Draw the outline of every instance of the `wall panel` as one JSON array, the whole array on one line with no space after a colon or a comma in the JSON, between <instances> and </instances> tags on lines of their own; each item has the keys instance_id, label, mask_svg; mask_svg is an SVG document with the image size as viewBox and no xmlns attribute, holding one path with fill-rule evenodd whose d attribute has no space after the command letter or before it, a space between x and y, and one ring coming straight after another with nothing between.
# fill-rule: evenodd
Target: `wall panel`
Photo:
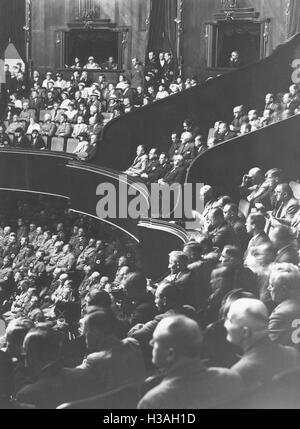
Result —
<instances>
[{"instance_id":1,"label":"wall panel","mask_svg":"<svg viewBox=\"0 0 300 429\"><path fill-rule=\"evenodd\" d=\"M184 67L185 74L189 76L196 75L201 79L205 79L206 56L205 49L206 44L205 35L205 22L213 20L213 13L219 9L221 3L220 0L184 0L184 41L183 45ZM287 30L287 18L286 13L288 0L239 0L240 7L254 7L256 11L260 12L260 18L271 18L272 21L270 35L270 52L280 44L286 40Z\"/></svg>"},{"instance_id":2,"label":"wall panel","mask_svg":"<svg viewBox=\"0 0 300 429\"><path fill-rule=\"evenodd\" d=\"M55 62L55 31L60 30L67 30L67 24L75 19L78 14L78 5L77 0L33 0L32 39L32 54L34 66L44 72L49 69L53 69ZM100 6L100 18L105 19L109 19L118 26L127 26L132 27L125 48L125 54L126 65L130 66L132 56L137 56L143 60L145 53L147 41L147 29L145 22L149 14L150 6L150 0L96 0Z\"/></svg>"}]
</instances>

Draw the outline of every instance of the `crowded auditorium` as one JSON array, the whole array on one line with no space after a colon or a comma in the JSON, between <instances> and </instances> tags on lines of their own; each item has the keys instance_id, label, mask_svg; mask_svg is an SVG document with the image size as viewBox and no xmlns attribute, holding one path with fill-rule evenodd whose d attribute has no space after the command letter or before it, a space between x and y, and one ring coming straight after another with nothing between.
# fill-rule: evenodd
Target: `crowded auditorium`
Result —
<instances>
[{"instance_id":1,"label":"crowded auditorium","mask_svg":"<svg viewBox=\"0 0 300 429\"><path fill-rule=\"evenodd\" d=\"M291 0L0 0L0 409L60 409L135 410L137 415L147 410L256 409L300 409L300 153L300 1Z\"/></svg>"}]
</instances>

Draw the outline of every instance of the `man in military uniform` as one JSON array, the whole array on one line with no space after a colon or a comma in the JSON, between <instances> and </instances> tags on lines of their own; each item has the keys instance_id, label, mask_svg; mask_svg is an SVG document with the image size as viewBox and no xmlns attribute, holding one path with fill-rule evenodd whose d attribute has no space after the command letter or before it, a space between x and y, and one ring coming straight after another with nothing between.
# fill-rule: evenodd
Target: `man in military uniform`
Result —
<instances>
[{"instance_id":1,"label":"man in military uniform","mask_svg":"<svg viewBox=\"0 0 300 429\"><path fill-rule=\"evenodd\" d=\"M3 257L8 256L9 256L11 260L15 260L13 259L17 256L20 247L18 241L17 243L17 238L15 233L11 233L9 237L9 242L8 240L7 246L4 247L3 253Z\"/></svg>"},{"instance_id":2,"label":"man in military uniform","mask_svg":"<svg viewBox=\"0 0 300 429\"><path fill-rule=\"evenodd\" d=\"M69 244L67 244L63 246L63 249L62 254L60 258L57 262L56 267L61 269L62 271L67 273L71 271L75 263L75 258L73 254L70 250L70 248Z\"/></svg>"},{"instance_id":3,"label":"man in military uniform","mask_svg":"<svg viewBox=\"0 0 300 429\"><path fill-rule=\"evenodd\" d=\"M88 245L85 248L80 254L77 259L76 264L76 270L81 271L83 270L86 263L88 263L89 259L90 258L94 255L96 251L96 246L95 248L96 242L97 241L93 238L92 237L89 241Z\"/></svg>"},{"instance_id":4,"label":"man in military uniform","mask_svg":"<svg viewBox=\"0 0 300 429\"><path fill-rule=\"evenodd\" d=\"M3 259L3 263L1 268L0 269L0 304L3 304L4 301L9 298L13 290L14 283L13 272L11 265L12 265L12 262L9 256L7 256Z\"/></svg>"},{"instance_id":5,"label":"man in military uniform","mask_svg":"<svg viewBox=\"0 0 300 429\"><path fill-rule=\"evenodd\" d=\"M63 242L61 241L57 241L54 246L55 249L53 253L50 257L48 264L46 266L46 271L48 275L51 275L56 267L61 258L64 256L63 253Z\"/></svg>"}]
</instances>

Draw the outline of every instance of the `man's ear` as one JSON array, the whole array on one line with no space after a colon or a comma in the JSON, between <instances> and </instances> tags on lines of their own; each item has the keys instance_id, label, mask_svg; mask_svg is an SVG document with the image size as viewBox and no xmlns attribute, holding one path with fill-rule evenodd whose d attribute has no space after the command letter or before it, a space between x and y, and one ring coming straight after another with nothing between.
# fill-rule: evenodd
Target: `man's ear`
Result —
<instances>
[{"instance_id":1,"label":"man's ear","mask_svg":"<svg viewBox=\"0 0 300 429\"><path fill-rule=\"evenodd\" d=\"M166 358L169 363L170 363L174 362L176 357L176 353L174 348L170 347L168 350L167 356Z\"/></svg>"},{"instance_id":2,"label":"man's ear","mask_svg":"<svg viewBox=\"0 0 300 429\"><path fill-rule=\"evenodd\" d=\"M250 329L251 328L245 327L243 327L243 338L245 339L249 339L251 337L252 333Z\"/></svg>"}]
</instances>

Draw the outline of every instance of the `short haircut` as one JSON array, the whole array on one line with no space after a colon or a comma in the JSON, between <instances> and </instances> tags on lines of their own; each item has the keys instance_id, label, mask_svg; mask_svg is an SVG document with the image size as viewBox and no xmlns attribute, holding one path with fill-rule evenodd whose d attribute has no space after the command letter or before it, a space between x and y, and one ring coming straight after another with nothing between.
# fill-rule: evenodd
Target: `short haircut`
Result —
<instances>
[{"instance_id":1,"label":"short haircut","mask_svg":"<svg viewBox=\"0 0 300 429\"><path fill-rule=\"evenodd\" d=\"M274 178L274 177L279 179L282 180L283 178L283 174L284 176L282 169L276 168L272 169L271 169L267 171L265 175L266 177L270 176L270 177Z\"/></svg>"},{"instance_id":2,"label":"short haircut","mask_svg":"<svg viewBox=\"0 0 300 429\"><path fill-rule=\"evenodd\" d=\"M223 252L227 255L233 258L238 259L242 259L242 253L239 247L231 245L227 245L223 248Z\"/></svg>"},{"instance_id":3,"label":"short haircut","mask_svg":"<svg viewBox=\"0 0 300 429\"><path fill-rule=\"evenodd\" d=\"M103 335L108 336L113 334L115 327L116 322L116 318L113 312L109 309L99 309L88 314L85 318L85 325L88 329L101 332Z\"/></svg>"},{"instance_id":4,"label":"short haircut","mask_svg":"<svg viewBox=\"0 0 300 429\"><path fill-rule=\"evenodd\" d=\"M89 306L92 306L104 308L110 308L112 303L111 298L108 292L101 290L94 289L89 292L88 296L89 300Z\"/></svg>"},{"instance_id":5,"label":"short haircut","mask_svg":"<svg viewBox=\"0 0 300 429\"><path fill-rule=\"evenodd\" d=\"M166 298L167 307L168 306L175 307L180 307L182 303L181 296L176 285L173 284L168 282L165 282L160 285L161 289L161 296L165 298Z\"/></svg>"},{"instance_id":6,"label":"short haircut","mask_svg":"<svg viewBox=\"0 0 300 429\"><path fill-rule=\"evenodd\" d=\"M169 255L170 258L174 258L183 266L187 266L188 262L188 258L184 252L180 251L172 251Z\"/></svg>"},{"instance_id":7,"label":"short haircut","mask_svg":"<svg viewBox=\"0 0 300 429\"><path fill-rule=\"evenodd\" d=\"M294 196L293 191L290 185L286 183L282 183L277 185L279 187L281 187L283 193L284 191L290 199L291 198Z\"/></svg>"},{"instance_id":8,"label":"short haircut","mask_svg":"<svg viewBox=\"0 0 300 429\"><path fill-rule=\"evenodd\" d=\"M159 323L166 326L165 342L171 347L172 347L182 356L190 358L194 358L200 356L203 340L202 332L199 326L196 322L185 316L181 315L173 316L164 319Z\"/></svg>"},{"instance_id":9,"label":"short haircut","mask_svg":"<svg viewBox=\"0 0 300 429\"><path fill-rule=\"evenodd\" d=\"M300 272L297 266L290 263L280 263L273 265L271 273L271 277L276 279L281 285L286 287L287 291L300 291Z\"/></svg>"},{"instance_id":10,"label":"short haircut","mask_svg":"<svg viewBox=\"0 0 300 429\"><path fill-rule=\"evenodd\" d=\"M271 233L276 235L277 240L284 243L291 243L295 238L291 228L287 227L289 226L282 225L278 225L271 230Z\"/></svg>"},{"instance_id":11,"label":"short haircut","mask_svg":"<svg viewBox=\"0 0 300 429\"><path fill-rule=\"evenodd\" d=\"M264 216L262 214L258 213L252 213L254 214L250 214L248 218L251 223L255 225L255 226L258 230L263 231L265 228L266 224L266 220Z\"/></svg>"},{"instance_id":12,"label":"short haircut","mask_svg":"<svg viewBox=\"0 0 300 429\"><path fill-rule=\"evenodd\" d=\"M31 329L24 339L28 342L28 347L34 348L39 357L40 361L45 362L53 362L57 361L60 357L60 353L62 344L62 337L58 332L53 329L45 327L39 327Z\"/></svg>"},{"instance_id":13,"label":"short haircut","mask_svg":"<svg viewBox=\"0 0 300 429\"><path fill-rule=\"evenodd\" d=\"M33 322L31 319L23 318L18 318L11 321L10 321L6 329L6 337L9 341L11 343L18 344L21 346L26 335L33 327Z\"/></svg>"},{"instance_id":14,"label":"short haircut","mask_svg":"<svg viewBox=\"0 0 300 429\"><path fill-rule=\"evenodd\" d=\"M237 215L239 213L239 209L237 205L238 204L232 203L228 203L224 205L224 208L227 207L228 211L232 212Z\"/></svg>"},{"instance_id":15,"label":"short haircut","mask_svg":"<svg viewBox=\"0 0 300 429\"><path fill-rule=\"evenodd\" d=\"M216 208L212 209L210 213L212 217L213 216L216 219L224 220L224 216L223 211L221 208Z\"/></svg>"},{"instance_id":16,"label":"short haircut","mask_svg":"<svg viewBox=\"0 0 300 429\"><path fill-rule=\"evenodd\" d=\"M128 275L125 281L124 286L127 289L135 289L146 290L147 285L147 281L145 276L142 273L136 272Z\"/></svg>"}]
</instances>

